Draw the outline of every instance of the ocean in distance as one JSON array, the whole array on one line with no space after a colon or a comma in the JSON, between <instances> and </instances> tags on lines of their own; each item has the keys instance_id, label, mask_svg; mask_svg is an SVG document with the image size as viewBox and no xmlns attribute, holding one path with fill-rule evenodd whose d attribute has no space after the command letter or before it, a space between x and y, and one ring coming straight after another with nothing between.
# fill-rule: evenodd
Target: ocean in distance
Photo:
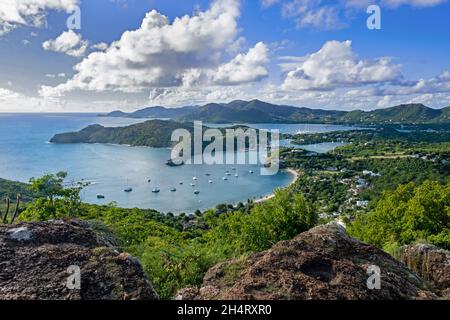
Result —
<instances>
[{"instance_id":1,"label":"ocean in distance","mask_svg":"<svg viewBox=\"0 0 450 320\"><path fill-rule=\"evenodd\" d=\"M59 171L68 171L70 180L77 181L84 180L92 183L82 192L82 200L89 203L102 204L116 202L118 206L126 208L151 208L163 212L171 212L177 214L182 212L191 213L198 209L203 210L213 207L220 203L232 203L245 202L249 199L258 199L272 193L275 189L286 186L292 181L293 177L290 173L282 171L274 176L260 176L259 166L251 165L232 166L228 165L188 165L180 167L169 167L164 164L170 157L170 150L144 147L135 147L101 144L77 144L57 145L48 142L54 134L69 131L77 131L91 124L100 124L106 126L124 126L144 121L139 119L98 117L93 114L0 114L0 178L28 182L29 178ZM326 132L353 129L345 126L309 124L259 124L250 126L263 129L279 129L284 133L309 132ZM233 172L226 182L223 178L226 171ZM162 191L157 194L151 192L154 187L159 187ZM133 192L126 194L123 190L128 187L133 188ZM105 195L105 199L98 200L96 194ZM233 166L240 177L234 178ZM199 190L201 194L195 195L194 190ZM177 192L171 192L171 188L176 188ZM194 182L193 177L199 178ZM192 188L191 183L197 184Z\"/></svg>"}]
</instances>

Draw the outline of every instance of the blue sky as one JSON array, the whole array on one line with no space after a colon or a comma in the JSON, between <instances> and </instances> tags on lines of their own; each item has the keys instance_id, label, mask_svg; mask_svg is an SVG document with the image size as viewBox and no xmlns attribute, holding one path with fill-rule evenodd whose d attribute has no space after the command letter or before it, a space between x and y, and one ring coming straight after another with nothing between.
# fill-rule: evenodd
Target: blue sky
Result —
<instances>
[{"instance_id":1,"label":"blue sky","mask_svg":"<svg viewBox=\"0 0 450 320\"><path fill-rule=\"evenodd\" d=\"M5 0L0 3L0 112L45 111L106 111L118 109L130 110L149 105L179 106L255 98L275 103L316 108L352 110L381 108L403 103L418 102L437 108L450 105L450 2L443 0L352 0L348 1L306 0L185 0L181 1L169 0ZM381 30L369 30L365 24L369 16L365 11L370 4L379 5L381 12ZM81 14L81 30L67 30L66 21L77 5Z\"/></svg>"}]
</instances>

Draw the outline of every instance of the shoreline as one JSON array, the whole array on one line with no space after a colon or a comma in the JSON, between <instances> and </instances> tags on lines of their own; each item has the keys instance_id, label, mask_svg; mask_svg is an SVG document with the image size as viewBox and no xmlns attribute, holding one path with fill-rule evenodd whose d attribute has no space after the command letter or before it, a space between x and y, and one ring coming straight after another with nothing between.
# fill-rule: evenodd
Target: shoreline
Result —
<instances>
[{"instance_id":1,"label":"shoreline","mask_svg":"<svg viewBox=\"0 0 450 320\"><path fill-rule=\"evenodd\" d=\"M296 170L291 168L286 168L288 169L284 169L281 171L285 171L291 174L293 177L292 181L285 187L283 188L286 188L292 186L298 179L301 173ZM275 197L275 192L271 193L273 194L268 195L253 201L256 205L257 204L263 203Z\"/></svg>"}]
</instances>

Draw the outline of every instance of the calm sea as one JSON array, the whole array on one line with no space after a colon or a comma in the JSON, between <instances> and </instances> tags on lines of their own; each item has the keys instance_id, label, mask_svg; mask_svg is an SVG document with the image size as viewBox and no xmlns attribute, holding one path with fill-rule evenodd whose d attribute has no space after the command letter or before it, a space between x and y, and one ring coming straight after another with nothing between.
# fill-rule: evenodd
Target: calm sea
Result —
<instances>
[{"instance_id":1,"label":"calm sea","mask_svg":"<svg viewBox=\"0 0 450 320\"><path fill-rule=\"evenodd\" d=\"M83 179L92 183L82 192L83 201L99 204L106 204L113 201L122 207L152 208L163 212L190 213L198 209L208 209L220 203L236 203L258 198L272 193L274 189L288 185L293 178L289 173L281 172L274 176L260 176L259 167L250 165L236 166L239 177L230 176L227 182L223 180L226 170L232 171L233 166L219 165L182 166L174 168L166 166L165 162L170 156L170 150L144 147L133 147L98 144L78 144L58 145L48 143L49 139L56 133L79 130L88 125L97 123L106 126L122 126L144 121L135 119L98 117L91 114L0 114L0 178L26 182L32 177L37 177L47 173L62 171L68 172L70 180L78 181ZM267 124L256 127L269 129L278 128L283 132L325 132L348 129L346 127L323 125L277 125ZM151 192L154 187L159 187L161 191L158 195ZM126 194L123 190L128 187L133 188L133 192ZM105 200L98 200L96 194L104 194ZM200 190L200 195L194 195L194 190ZM171 188L176 188L177 192L170 192ZM194 182L193 177L199 178ZM190 186L195 182L196 187Z\"/></svg>"}]
</instances>

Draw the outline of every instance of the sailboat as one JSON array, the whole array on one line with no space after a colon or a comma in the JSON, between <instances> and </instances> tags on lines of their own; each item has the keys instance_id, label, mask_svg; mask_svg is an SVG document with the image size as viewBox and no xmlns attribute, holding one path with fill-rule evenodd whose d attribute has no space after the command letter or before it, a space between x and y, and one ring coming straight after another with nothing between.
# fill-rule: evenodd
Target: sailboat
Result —
<instances>
[{"instance_id":1,"label":"sailboat","mask_svg":"<svg viewBox=\"0 0 450 320\"><path fill-rule=\"evenodd\" d=\"M193 177L193 181L195 182L191 183L191 185L192 187L196 187L196 183L198 179L197 176L198 176L197 171L197 169L195 169L195 176ZM196 195L200 193L197 189L196 191L195 189L194 194L196 194Z\"/></svg>"},{"instance_id":2,"label":"sailboat","mask_svg":"<svg viewBox=\"0 0 450 320\"><path fill-rule=\"evenodd\" d=\"M128 186L129 184L129 180L127 179L127 188L123 190L125 191L123 192L129 193L133 191L133 188L132 188Z\"/></svg>"},{"instance_id":3,"label":"sailboat","mask_svg":"<svg viewBox=\"0 0 450 320\"><path fill-rule=\"evenodd\" d=\"M159 187L155 187L152 191L154 193L159 193L160 192L160 188Z\"/></svg>"}]
</instances>

